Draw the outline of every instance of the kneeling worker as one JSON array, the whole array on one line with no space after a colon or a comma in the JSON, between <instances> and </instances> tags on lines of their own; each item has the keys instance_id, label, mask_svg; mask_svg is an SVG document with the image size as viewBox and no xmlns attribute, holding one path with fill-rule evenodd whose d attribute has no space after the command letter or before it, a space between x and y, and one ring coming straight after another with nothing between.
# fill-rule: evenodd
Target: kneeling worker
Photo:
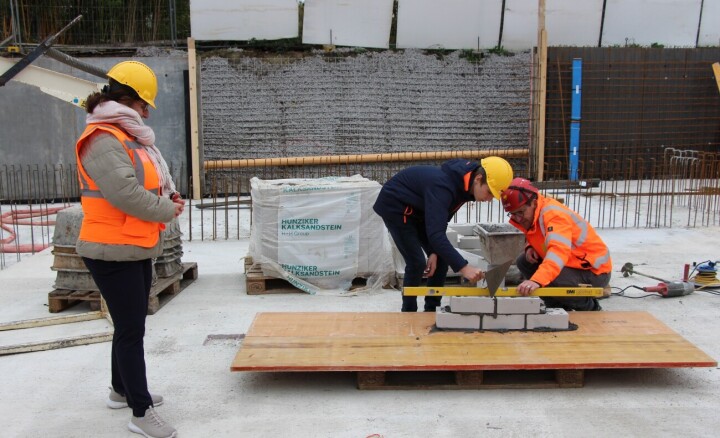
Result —
<instances>
[{"instance_id":1,"label":"kneeling worker","mask_svg":"<svg viewBox=\"0 0 720 438\"><path fill-rule=\"evenodd\" d=\"M449 266L470 282L477 282L485 276L480 269L469 264L452 245L446 235L447 224L459 208L469 201L490 201L494 198L499 199L501 191L506 189L513 177L512 168L507 161L499 157L486 157L479 163L462 159L449 160L440 166L413 166L400 171L384 184L373 207L374 211L382 218L406 264L403 281L403 287L420 286L424 275L428 277L427 286L443 287ZM417 296L403 296L402 312L417 312ZM434 312L442 298L438 296L425 296L424 311Z\"/></svg>"},{"instance_id":2,"label":"kneeling worker","mask_svg":"<svg viewBox=\"0 0 720 438\"><path fill-rule=\"evenodd\" d=\"M517 258L516 263L525 280L516 288L521 295L528 295L539 287L577 286L581 284L587 284L593 287L604 287L608 285L611 277L612 263L609 250L592 226L575 212L553 199L545 197L527 179L515 178L501 196L503 206L510 219L510 223L524 233L528 243L523 253ZM542 297L547 307L561 307L567 310L588 311L602 310L596 298L589 297L572 297L568 298Z\"/></svg>"}]
</instances>

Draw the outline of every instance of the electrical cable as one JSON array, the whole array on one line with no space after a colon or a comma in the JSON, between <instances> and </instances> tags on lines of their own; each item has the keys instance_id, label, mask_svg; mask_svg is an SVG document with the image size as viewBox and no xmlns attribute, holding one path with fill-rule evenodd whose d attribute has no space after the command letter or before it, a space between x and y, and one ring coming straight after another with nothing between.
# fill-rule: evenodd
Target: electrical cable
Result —
<instances>
[{"instance_id":1,"label":"electrical cable","mask_svg":"<svg viewBox=\"0 0 720 438\"><path fill-rule=\"evenodd\" d=\"M612 292L611 295L620 296L626 298L635 299L646 298L652 296L659 296L655 293L646 293L645 295L639 296L635 296L625 295L625 291L628 289L633 288L645 291L644 290L643 288L635 285L631 285L621 289L618 287L612 287L612 289L619 289L619 291L617 292Z\"/></svg>"},{"instance_id":2,"label":"electrical cable","mask_svg":"<svg viewBox=\"0 0 720 438\"><path fill-rule=\"evenodd\" d=\"M707 261L693 263L694 267L688 278L688 280L692 282L697 286L696 290L720 288L720 280L717 278L715 266L717 262L710 260L705 260ZM702 267L707 264L707 268L702 268ZM697 274L691 275L697 271Z\"/></svg>"}]
</instances>

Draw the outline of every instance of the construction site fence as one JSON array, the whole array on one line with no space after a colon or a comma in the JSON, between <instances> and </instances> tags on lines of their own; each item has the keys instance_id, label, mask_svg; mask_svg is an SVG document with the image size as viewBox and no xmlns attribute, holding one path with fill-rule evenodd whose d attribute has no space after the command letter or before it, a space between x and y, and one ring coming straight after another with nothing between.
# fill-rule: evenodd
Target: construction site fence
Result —
<instances>
[{"instance_id":1,"label":"construction site fence","mask_svg":"<svg viewBox=\"0 0 720 438\"><path fill-rule=\"evenodd\" d=\"M661 159L633 157L582 163L584 179L576 181L566 180L564 162L545 163L547 181L536 183L544 194L558 199L600 229L637 228L707 227L720 225L720 154L667 148ZM171 170L187 202L182 223L183 239L190 241L243 239L249 237L252 229L252 201L250 197L250 178L281 179L361 175L382 184L398 171L410 165L439 163L429 161L386 163L385 167L371 166L366 163L311 166L246 167L237 169L208 171L204 174L203 197L197 201L189 198L193 185L184 167L171 165ZM19 257L23 254L41 251L52 244L55 216L61 208L77 204L80 198L76 167L72 165L0 165L0 266L5 266L7 257ZM508 220L499 202L468 203L451 221L461 223L502 223ZM608 178L619 165L623 168L623 179Z\"/></svg>"}]
</instances>

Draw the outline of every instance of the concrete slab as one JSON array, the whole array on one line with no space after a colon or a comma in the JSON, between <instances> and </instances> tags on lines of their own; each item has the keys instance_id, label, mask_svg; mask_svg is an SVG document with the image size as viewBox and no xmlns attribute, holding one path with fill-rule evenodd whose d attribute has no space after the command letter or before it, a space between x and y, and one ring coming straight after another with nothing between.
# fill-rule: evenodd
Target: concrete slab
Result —
<instances>
[{"instance_id":1,"label":"concrete slab","mask_svg":"<svg viewBox=\"0 0 720 438\"><path fill-rule=\"evenodd\" d=\"M710 437L719 429L720 373L718 369L599 370L586 372L585 388L508 390L466 391L357 391L352 373L230 373L230 365L242 340L231 337L206 341L209 335L245 334L257 312L296 311L398 312L401 300L399 291L380 291L359 296L245 295L242 271L248 241L185 241L183 261L198 262L199 278L156 314L148 317L145 345L150 388L167 398L157 411L177 428L181 437L367 437L376 434L383 437L505 437L509 436L574 437L580 429L585 437L619 436ZM106 409L104 402L109 382L109 343L0 357L1 412L4 437L133 437L126 427L130 411ZM684 263L720 259L720 227L697 229L599 230L610 247L616 267L611 284L617 290L633 285L653 285L658 282L640 277L623 278L618 271L624 262L633 262L641 272L678 280ZM704 292L696 292L686 297L630 299L616 296L600 301L605 310L646 310L716 360L720 356L720 297ZM50 252L30 256L0 272L0 322L48 316L46 304L54 279ZM93 332L108 328L102 320L69 326L48 327L23 333L0 332L0 343L4 345L26 339L59 337L68 333ZM628 288L626 295L643 295ZM80 307L65 312L87 311Z\"/></svg>"}]
</instances>

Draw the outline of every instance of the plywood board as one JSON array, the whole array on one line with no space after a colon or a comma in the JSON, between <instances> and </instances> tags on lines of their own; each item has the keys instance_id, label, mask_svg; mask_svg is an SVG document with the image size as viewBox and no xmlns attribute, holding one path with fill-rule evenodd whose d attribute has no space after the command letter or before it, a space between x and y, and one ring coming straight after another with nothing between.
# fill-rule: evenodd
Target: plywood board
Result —
<instances>
[{"instance_id":1,"label":"plywood board","mask_svg":"<svg viewBox=\"0 0 720 438\"><path fill-rule=\"evenodd\" d=\"M231 367L231 371L362 371L469 370L574 369L618 368L714 367L718 363L647 312L573 312L569 318L579 329L572 331L542 332L467 332L434 330L435 313L333 313L258 313Z\"/></svg>"}]
</instances>

